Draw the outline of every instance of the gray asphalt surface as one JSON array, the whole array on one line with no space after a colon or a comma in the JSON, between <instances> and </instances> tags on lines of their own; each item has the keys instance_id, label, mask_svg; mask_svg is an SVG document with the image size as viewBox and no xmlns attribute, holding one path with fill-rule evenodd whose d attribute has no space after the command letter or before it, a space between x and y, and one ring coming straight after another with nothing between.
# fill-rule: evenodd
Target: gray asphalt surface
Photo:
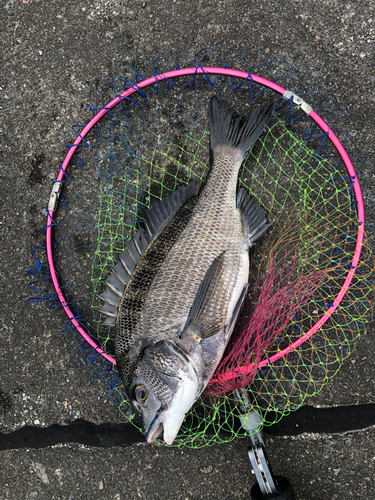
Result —
<instances>
[{"instance_id":1,"label":"gray asphalt surface","mask_svg":"<svg viewBox=\"0 0 375 500\"><path fill-rule=\"evenodd\" d=\"M0 283L1 353L0 376L0 431L9 433L25 424L40 426L68 422L78 417L97 423L123 421L111 402L99 398L85 376L75 369L75 362L66 350L61 332L66 319L61 311L51 312L44 303L30 305L27 271L33 265L32 248L45 242L39 230L45 223L44 209L66 145L76 137L69 126L75 123L86 123L91 116L84 105L94 104L96 85L115 73L119 63L133 62L145 54L156 55L165 50L222 45L243 51L256 49L274 59L281 59L314 76L326 90L333 93L353 120L355 129L365 142L370 159L374 159L375 87L374 47L375 41L375 2L362 0L347 2L324 0L320 2L224 1L141 1L1 0L0 5L0 35L3 60L0 83L1 266ZM0 482L0 499L94 499L222 499L249 498L249 490L254 481L251 476L245 441L236 441L231 444L197 450L180 450L142 444L126 448L97 449L74 444L38 450L14 450L1 453ZM340 435L304 435L294 438L267 438L267 447L274 470L290 478L299 500L375 499L375 428ZM375 342L373 325L337 376L307 404L334 405L375 403Z\"/></svg>"}]
</instances>

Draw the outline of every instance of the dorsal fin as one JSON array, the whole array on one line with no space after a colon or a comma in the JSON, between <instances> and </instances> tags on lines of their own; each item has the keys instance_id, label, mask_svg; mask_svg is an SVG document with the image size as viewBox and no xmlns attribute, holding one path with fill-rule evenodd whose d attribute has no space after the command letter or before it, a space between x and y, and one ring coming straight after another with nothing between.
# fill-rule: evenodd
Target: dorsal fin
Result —
<instances>
[{"instance_id":1,"label":"dorsal fin","mask_svg":"<svg viewBox=\"0 0 375 500\"><path fill-rule=\"evenodd\" d=\"M267 231L275 221L268 223L266 221L266 212L250 198L247 191L242 187L239 191L237 198L237 207L242 213L246 233L248 240L249 248L251 248Z\"/></svg>"},{"instance_id":2,"label":"dorsal fin","mask_svg":"<svg viewBox=\"0 0 375 500\"><path fill-rule=\"evenodd\" d=\"M197 193L200 183L197 178L187 185L183 185L164 199L154 204L147 212L146 221L139 223L139 229L126 244L126 249L123 253L119 255L119 261L113 269L112 272L106 280L107 286L106 290L99 296L104 302L103 306L95 309L108 316L102 325L111 326L115 324L119 306L127 284L137 265L145 252L151 243L163 230L173 218L182 205L190 198Z\"/></svg>"},{"instance_id":3,"label":"dorsal fin","mask_svg":"<svg viewBox=\"0 0 375 500\"><path fill-rule=\"evenodd\" d=\"M154 204L148 211L146 216L147 220L147 224L150 231L152 239L161 232L174 216L181 206L192 196L197 193L200 183L198 179L195 179L188 184L180 187L169 195L164 199Z\"/></svg>"}]
</instances>

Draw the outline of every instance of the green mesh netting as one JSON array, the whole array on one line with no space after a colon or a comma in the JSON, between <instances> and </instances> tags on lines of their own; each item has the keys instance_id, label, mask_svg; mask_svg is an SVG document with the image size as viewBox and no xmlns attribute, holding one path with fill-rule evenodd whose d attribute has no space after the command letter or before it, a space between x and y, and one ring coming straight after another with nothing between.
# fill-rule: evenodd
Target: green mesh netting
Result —
<instances>
[{"instance_id":1,"label":"green mesh netting","mask_svg":"<svg viewBox=\"0 0 375 500\"><path fill-rule=\"evenodd\" d=\"M275 101L274 93L249 81L241 84L227 77L208 78L201 76L161 83L138 93L104 118L87 137L63 187L63 201L56 211L55 222L56 263L63 290L78 319L100 346L113 356L113 331L100 326L101 317L93 308L101 303L96 294L104 290L104 280L139 222L151 205L194 177L204 180L209 168L208 102L213 94L218 94L242 113L264 101ZM277 223L272 231L251 252L250 283L262 283L275 255L277 263L294 258L296 275L303 273L307 275L319 270L325 273L323 281L314 294L290 319L287 325L263 354L263 360L284 349L307 332L332 304L343 284L354 253L358 220L351 179L335 149L314 123L296 107L276 96L277 110L265 132L249 154L240 172L239 188L243 185ZM315 394L334 376L365 330L373 300L373 257L366 243L354 279L341 304L322 328L297 349L258 372L247 390L254 409L261 413L264 425L270 425L303 404L306 398ZM141 79L180 66L227 66L255 73L275 81L304 97L329 124L352 155L355 163L367 173L360 142L350 128L350 123L331 95L320 89L312 78L279 61L270 61L257 52L242 54L226 49L191 51L167 56L163 54L154 60L141 59L133 66L121 66L117 75L98 88L98 107L102 105ZM215 396L208 389L187 415L176 441L177 446L199 447L229 440L246 434L239 424L238 396L232 391ZM102 395L111 398L126 418L132 419L132 413L116 369L85 343L68 321L64 331L69 348L77 354L77 363Z\"/></svg>"}]
</instances>

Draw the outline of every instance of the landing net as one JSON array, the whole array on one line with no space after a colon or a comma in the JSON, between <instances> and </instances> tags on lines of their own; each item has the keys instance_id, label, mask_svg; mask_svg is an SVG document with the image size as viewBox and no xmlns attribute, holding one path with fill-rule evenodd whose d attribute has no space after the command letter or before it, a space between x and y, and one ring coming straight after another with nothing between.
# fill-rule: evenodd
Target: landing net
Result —
<instances>
[{"instance_id":1,"label":"landing net","mask_svg":"<svg viewBox=\"0 0 375 500\"><path fill-rule=\"evenodd\" d=\"M238 188L245 187L276 223L271 231L250 252L250 288L244 309L223 359L205 392L186 417L176 442L178 446L198 447L231 440L246 433L238 425L238 401L234 389L246 388L254 409L262 415L264 425L270 425L303 404L306 398L315 394L335 375L366 329L372 311L374 284L374 261L369 245L374 239L374 207L371 201L371 170L366 161L363 144L352 129L350 117L342 111L334 97L319 87L314 79L281 61L271 60L256 52L241 54L228 48L159 55L156 59L142 58L133 65L120 66L116 75L97 88L97 104L89 109L104 114L87 134L82 125L72 126L81 145L77 149L69 145L69 152L73 153L69 168L63 163L50 200L46 247L51 249L49 267L41 263L36 252L37 265L29 274L49 273L63 296L62 305L56 296L43 289L39 280L30 284L45 296L34 300L49 300L52 308L62 307L71 313L63 331L68 347L76 357L79 369L84 371L103 397L110 398L127 419L134 419L114 362L114 331L99 325L104 318L93 308L101 304L97 296L105 287L104 281L125 245L151 205L196 177L204 183L209 167L208 103L213 94L219 95L239 112L247 112L263 102L276 102L276 111L267 128L246 159L240 172ZM330 139L331 130L338 137L354 164L355 171L350 172ZM204 68L227 68L245 72L245 77L212 74ZM259 76L292 92L283 97L250 74ZM188 76L158 76L176 68L193 68ZM108 103L130 88L136 88L136 93L118 99L119 103L107 113ZM367 236L363 234L364 221L362 200L358 178L367 204ZM323 131L311 117L314 112L328 124L330 130ZM141 82L153 77L152 84L143 88ZM304 101L315 110L309 117Z\"/></svg>"}]
</instances>

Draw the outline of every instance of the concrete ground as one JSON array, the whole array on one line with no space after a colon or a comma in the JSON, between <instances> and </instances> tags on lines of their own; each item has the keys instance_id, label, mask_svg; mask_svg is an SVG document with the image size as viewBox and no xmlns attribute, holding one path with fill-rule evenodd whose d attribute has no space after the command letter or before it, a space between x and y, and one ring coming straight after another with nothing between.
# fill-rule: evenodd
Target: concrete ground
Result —
<instances>
[{"instance_id":1,"label":"concrete ground","mask_svg":"<svg viewBox=\"0 0 375 500\"><path fill-rule=\"evenodd\" d=\"M10 433L25 425L44 427L55 423L65 424L78 417L94 423L119 423L123 420L111 402L99 398L85 376L77 371L60 333L65 322L63 312L51 312L44 303L30 305L27 270L33 266L32 248L44 243L39 230L45 223L44 209L67 143L75 138L70 125L87 122L90 117L85 105L94 103L96 85L115 73L120 62L133 62L145 54L156 55L165 50L224 45L242 51L255 49L275 59L281 59L314 76L326 90L333 93L353 120L355 129L366 143L369 158L374 160L375 86L375 4L374 0L302 2L189 0L84 0L1 0L0 5L0 30L2 65L0 75L1 275L0 303L1 333L0 404L1 432ZM72 443L39 449L11 449L1 452L0 499L69 499L112 500L135 499L223 499L248 498L252 480L244 439L230 444L196 450L182 450L136 444L129 447L95 448ZM338 434L304 434L294 437L268 437L266 444L275 472L287 476L293 484L298 500L375 499L375 428L370 428ZM373 325L339 373L310 404L326 406L375 403L375 342Z\"/></svg>"}]
</instances>

